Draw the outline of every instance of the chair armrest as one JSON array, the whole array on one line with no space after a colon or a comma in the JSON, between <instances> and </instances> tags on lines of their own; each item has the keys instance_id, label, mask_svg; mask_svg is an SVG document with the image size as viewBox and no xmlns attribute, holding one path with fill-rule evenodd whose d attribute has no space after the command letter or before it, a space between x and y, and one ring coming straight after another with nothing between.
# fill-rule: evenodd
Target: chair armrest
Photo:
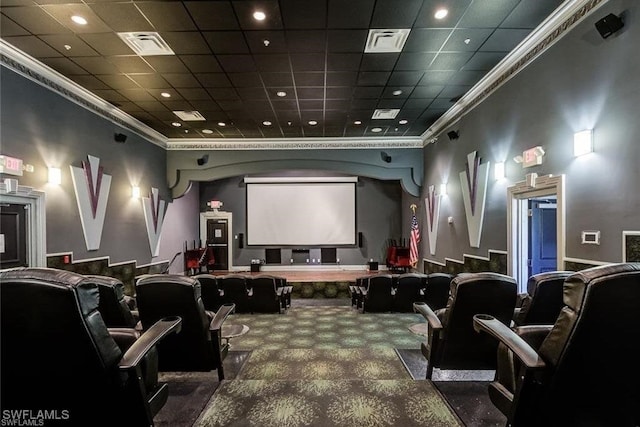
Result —
<instances>
[{"instance_id":1,"label":"chair armrest","mask_svg":"<svg viewBox=\"0 0 640 427\"><path fill-rule=\"evenodd\" d=\"M282 297L283 293L283 288L277 288L276 290L276 294L278 297Z\"/></svg>"},{"instance_id":2,"label":"chair armrest","mask_svg":"<svg viewBox=\"0 0 640 427\"><path fill-rule=\"evenodd\" d=\"M182 318L175 316L161 319L139 337L126 352L119 363L120 370L127 370L138 366L147 353L160 341L170 334L180 332L182 325Z\"/></svg>"},{"instance_id":3,"label":"chair armrest","mask_svg":"<svg viewBox=\"0 0 640 427\"><path fill-rule=\"evenodd\" d=\"M492 336L508 347L521 362L525 365L527 369L533 369L538 370L543 369L547 366L535 350L521 337L514 331L492 316L481 314L476 314L473 318L473 325L476 332L484 332Z\"/></svg>"},{"instance_id":4,"label":"chair armrest","mask_svg":"<svg viewBox=\"0 0 640 427\"><path fill-rule=\"evenodd\" d=\"M224 304L219 308L210 324L210 331L216 331L221 329L223 324L227 317L235 311L235 304Z\"/></svg>"},{"instance_id":5,"label":"chair armrest","mask_svg":"<svg viewBox=\"0 0 640 427\"><path fill-rule=\"evenodd\" d=\"M420 314L428 321L429 327L435 331L440 330L443 328L441 321L432 309L425 303L418 302L414 302L413 305L414 311Z\"/></svg>"},{"instance_id":6,"label":"chair armrest","mask_svg":"<svg viewBox=\"0 0 640 427\"><path fill-rule=\"evenodd\" d=\"M125 353L139 338L142 332L132 328L108 328L109 335L112 337L122 352Z\"/></svg>"}]
</instances>

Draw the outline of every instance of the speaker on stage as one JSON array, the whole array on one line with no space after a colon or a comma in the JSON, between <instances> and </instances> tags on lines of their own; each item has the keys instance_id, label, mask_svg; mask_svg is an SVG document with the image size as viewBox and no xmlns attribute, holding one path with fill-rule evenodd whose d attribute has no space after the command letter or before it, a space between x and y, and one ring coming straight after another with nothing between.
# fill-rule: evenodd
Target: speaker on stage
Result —
<instances>
[{"instance_id":1,"label":"speaker on stage","mask_svg":"<svg viewBox=\"0 0 640 427\"><path fill-rule=\"evenodd\" d=\"M243 233L239 233L238 236L238 248L243 248L244 246L244 235Z\"/></svg>"},{"instance_id":2,"label":"speaker on stage","mask_svg":"<svg viewBox=\"0 0 640 427\"><path fill-rule=\"evenodd\" d=\"M361 248L363 247L364 237L362 232L358 232L358 247Z\"/></svg>"}]
</instances>

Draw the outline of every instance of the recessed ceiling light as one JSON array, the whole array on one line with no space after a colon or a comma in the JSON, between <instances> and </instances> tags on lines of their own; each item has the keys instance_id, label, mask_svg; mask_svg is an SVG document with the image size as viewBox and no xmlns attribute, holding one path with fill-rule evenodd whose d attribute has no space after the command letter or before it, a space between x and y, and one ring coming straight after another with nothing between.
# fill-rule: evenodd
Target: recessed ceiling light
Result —
<instances>
[{"instance_id":1,"label":"recessed ceiling light","mask_svg":"<svg viewBox=\"0 0 640 427\"><path fill-rule=\"evenodd\" d=\"M404 119L403 119L399 121L399 124L403 125L408 123L408 120Z\"/></svg>"},{"instance_id":2,"label":"recessed ceiling light","mask_svg":"<svg viewBox=\"0 0 640 427\"><path fill-rule=\"evenodd\" d=\"M177 127L181 127L182 125L181 123L177 122L172 122L172 124L171 122L172 126Z\"/></svg>"},{"instance_id":3,"label":"recessed ceiling light","mask_svg":"<svg viewBox=\"0 0 640 427\"><path fill-rule=\"evenodd\" d=\"M361 125L363 123L359 120L357 120L353 122L355 123L353 124L357 125Z\"/></svg>"},{"instance_id":4,"label":"recessed ceiling light","mask_svg":"<svg viewBox=\"0 0 640 427\"><path fill-rule=\"evenodd\" d=\"M470 38L466 38L464 41L464 43L468 45L471 41L471 40Z\"/></svg>"},{"instance_id":5,"label":"recessed ceiling light","mask_svg":"<svg viewBox=\"0 0 640 427\"><path fill-rule=\"evenodd\" d=\"M204 129L203 128L202 133L207 134L211 134L214 132L210 129Z\"/></svg>"},{"instance_id":6,"label":"recessed ceiling light","mask_svg":"<svg viewBox=\"0 0 640 427\"><path fill-rule=\"evenodd\" d=\"M308 123L309 125L314 126L318 124L318 122L314 120L310 120Z\"/></svg>"},{"instance_id":7,"label":"recessed ceiling light","mask_svg":"<svg viewBox=\"0 0 640 427\"><path fill-rule=\"evenodd\" d=\"M275 94L279 97L284 97L288 94L284 91L279 91Z\"/></svg>"},{"instance_id":8,"label":"recessed ceiling light","mask_svg":"<svg viewBox=\"0 0 640 427\"><path fill-rule=\"evenodd\" d=\"M378 133L382 131L382 128L378 127L374 127L376 128L372 128L371 131L375 133Z\"/></svg>"},{"instance_id":9,"label":"recessed ceiling light","mask_svg":"<svg viewBox=\"0 0 640 427\"><path fill-rule=\"evenodd\" d=\"M87 25L87 20L81 16L77 15L75 15L71 17L71 20L77 24L82 25Z\"/></svg>"},{"instance_id":10,"label":"recessed ceiling light","mask_svg":"<svg viewBox=\"0 0 640 427\"><path fill-rule=\"evenodd\" d=\"M226 123L224 122L218 122L218 126L223 127L227 126L226 125Z\"/></svg>"},{"instance_id":11,"label":"recessed ceiling light","mask_svg":"<svg viewBox=\"0 0 640 427\"><path fill-rule=\"evenodd\" d=\"M167 92L163 92L162 91L161 96L165 98L170 98L171 96L171 94Z\"/></svg>"},{"instance_id":12,"label":"recessed ceiling light","mask_svg":"<svg viewBox=\"0 0 640 427\"><path fill-rule=\"evenodd\" d=\"M272 124L272 122L270 121L263 121L263 125L267 126L271 126Z\"/></svg>"},{"instance_id":13,"label":"recessed ceiling light","mask_svg":"<svg viewBox=\"0 0 640 427\"><path fill-rule=\"evenodd\" d=\"M184 133L189 133L189 130L188 129L184 129Z\"/></svg>"},{"instance_id":14,"label":"recessed ceiling light","mask_svg":"<svg viewBox=\"0 0 640 427\"><path fill-rule=\"evenodd\" d=\"M292 122L290 121L287 122L288 126L292 126Z\"/></svg>"},{"instance_id":15,"label":"recessed ceiling light","mask_svg":"<svg viewBox=\"0 0 640 427\"><path fill-rule=\"evenodd\" d=\"M66 44L65 43L64 48L67 50L71 50L72 47L70 45Z\"/></svg>"},{"instance_id":16,"label":"recessed ceiling light","mask_svg":"<svg viewBox=\"0 0 640 427\"><path fill-rule=\"evenodd\" d=\"M391 93L395 96L398 96L402 94L403 93L402 90L396 90Z\"/></svg>"},{"instance_id":17,"label":"recessed ceiling light","mask_svg":"<svg viewBox=\"0 0 640 427\"><path fill-rule=\"evenodd\" d=\"M263 43L265 47L268 47L270 45L270 41L268 39L264 39L266 40L263 40Z\"/></svg>"},{"instance_id":18,"label":"recessed ceiling light","mask_svg":"<svg viewBox=\"0 0 640 427\"><path fill-rule=\"evenodd\" d=\"M253 13L253 16L255 20L262 21L266 18L266 14L265 13L260 11L257 11Z\"/></svg>"},{"instance_id":19,"label":"recessed ceiling light","mask_svg":"<svg viewBox=\"0 0 640 427\"><path fill-rule=\"evenodd\" d=\"M441 8L436 11L434 15L435 18L440 20L445 18L448 14L448 10L443 8Z\"/></svg>"}]
</instances>

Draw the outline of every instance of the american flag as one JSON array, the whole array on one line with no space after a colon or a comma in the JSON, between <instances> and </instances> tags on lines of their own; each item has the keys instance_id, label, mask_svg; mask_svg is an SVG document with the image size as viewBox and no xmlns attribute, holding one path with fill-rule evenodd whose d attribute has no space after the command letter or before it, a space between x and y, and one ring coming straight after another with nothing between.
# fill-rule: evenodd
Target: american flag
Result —
<instances>
[{"instance_id":1,"label":"american flag","mask_svg":"<svg viewBox=\"0 0 640 427\"><path fill-rule=\"evenodd\" d=\"M418 247L420 240L420 233L416 216L414 211L412 215L411 222L410 250L410 262L413 268L415 268L417 264L418 260L418 251L419 253Z\"/></svg>"}]
</instances>

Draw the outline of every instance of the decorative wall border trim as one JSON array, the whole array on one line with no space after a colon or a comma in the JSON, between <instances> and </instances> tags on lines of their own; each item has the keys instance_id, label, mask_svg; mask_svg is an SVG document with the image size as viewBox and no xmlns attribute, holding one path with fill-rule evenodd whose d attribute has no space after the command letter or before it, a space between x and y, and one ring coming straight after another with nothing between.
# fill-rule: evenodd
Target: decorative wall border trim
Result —
<instances>
[{"instance_id":1,"label":"decorative wall border trim","mask_svg":"<svg viewBox=\"0 0 640 427\"><path fill-rule=\"evenodd\" d=\"M310 138L288 139L283 138L261 139L257 138L237 139L168 139L166 147L167 151L176 150L253 150L259 149L270 150L295 150L318 149L348 149L411 148L423 148L423 139L419 137L400 137L392 139L374 138L326 138L314 137Z\"/></svg>"},{"instance_id":2,"label":"decorative wall border trim","mask_svg":"<svg viewBox=\"0 0 640 427\"><path fill-rule=\"evenodd\" d=\"M452 274L463 272L494 271L503 274L507 274L507 251L488 249L488 257L477 255L467 254L463 254L463 260L459 260L451 258L445 257L443 262L423 258L423 270L425 273L442 272Z\"/></svg>"},{"instance_id":3,"label":"decorative wall border trim","mask_svg":"<svg viewBox=\"0 0 640 427\"><path fill-rule=\"evenodd\" d=\"M562 5L558 11L544 21L510 53L487 74L467 93L431 126L422 136L425 145L436 141L440 133L455 123L472 110L502 85L533 62L536 58L558 41L580 22L608 0L571 0Z\"/></svg>"},{"instance_id":4,"label":"decorative wall border trim","mask_svg":"<svg viewBox=\"0 0 640 427\"><path fill-rule=\"evenodd\" d=\"M605 265L613 263L613 262L600 261L596 260L591 260L576 258L569 257L565 257L565 264L568 263L574 263L592 265Z\"/></svg>"}]
</instances>

